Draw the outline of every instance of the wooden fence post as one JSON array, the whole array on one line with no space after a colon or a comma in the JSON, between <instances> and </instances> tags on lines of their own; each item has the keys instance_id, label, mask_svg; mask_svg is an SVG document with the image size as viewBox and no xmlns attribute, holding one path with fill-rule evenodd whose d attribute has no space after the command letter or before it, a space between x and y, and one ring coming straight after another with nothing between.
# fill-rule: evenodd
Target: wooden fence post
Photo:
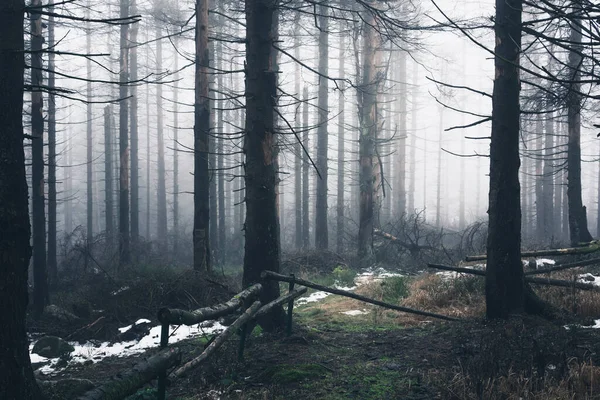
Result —
<instances>
[{"instance_id":1,"label":"wooden fence post","mask_svg":"<svg viewBox=\"0 0 600 400\"><path fill-rule=\"evenodd\" d=\"M160 372L158 378L157 400L166 400L166 369ZM168 346L169 333L169 329L170 323L161 323L161 331L160 348L163 349Z\"/></svg>"},{"instance_id":2,"label":"wooden fence post","mask_svg":"<svg viewBox=\"0 0 600 400\"><path fill-rule=\"evenodd\" d=\"M293 298L288 302L287 317L287 326L286 333L288 337L291 336L292 332L293 312L293 306L294 300ZM295 281L293 280L289 283L289 292L291 293L293 290L295 285ZM294 274L290 274L291 278L296 279L295 278Z\"/></svg>"}]
</instances>

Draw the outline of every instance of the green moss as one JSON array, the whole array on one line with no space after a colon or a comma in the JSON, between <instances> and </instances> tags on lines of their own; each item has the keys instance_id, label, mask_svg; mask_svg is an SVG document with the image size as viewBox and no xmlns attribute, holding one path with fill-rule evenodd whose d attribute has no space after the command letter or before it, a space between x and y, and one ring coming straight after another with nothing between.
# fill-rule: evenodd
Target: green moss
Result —
<instances>
[{"instance_id":1,"label":"green moss","mask_svg":"<svg viewBox=\"0 0 600 400\"><path fill-rule=\"evenodd\" d=\"M326 376L329 371L324 367L318 364L301 364L293 365L283 364L270 367L264 372L263 377L276 384L283 385L309 380L314 380Z\"/></svg>"}]
</instances>

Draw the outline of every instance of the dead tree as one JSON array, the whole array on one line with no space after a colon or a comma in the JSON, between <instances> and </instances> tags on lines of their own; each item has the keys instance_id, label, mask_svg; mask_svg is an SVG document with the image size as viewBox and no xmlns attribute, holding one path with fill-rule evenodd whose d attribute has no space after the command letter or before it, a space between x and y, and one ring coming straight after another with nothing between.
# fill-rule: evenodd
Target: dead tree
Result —
<instances>
[{"instance_id":1,"label":"dead tree","mask_svg":"<svg viewBox=\"0 0 600 400\"><path fill-rule=\"evenodd\" d=\"M141 251L138 247L140 233L139 230L139 146L138 123L138 86L135 84L131 86L130 111L130 140L131 150L130 154L131 192L131 207L130 211L131 227L131 238L135 253ZM138 57L137 48L139 25L136 23L131 26L131 34L130 43L131 43L129 68L131 81L135 83L138 79ZM137 15L137 0L131 0L131 15ZM145 183L149 186L149 181Z\"/></svg>"},{"instance_id":2,"label":"dead tree","mask_svg":"<svg viewBox=\"0 0 600 400\"><path fill-rule=\"evenodd\" d=\"M131 260L130 249L129 202L129 142L128 119L128 88L127 83L129 78L128 75L129 49L128 36L129 26L123 23L120 27L120 77L119 96L120 100L119 105L119 155L120 165L119 169L120 173L119 182L119 245L120 265L129 264ZM129 0L120 0L120 18L126 18L129 16Z\"/></svg>"}]
</instances>

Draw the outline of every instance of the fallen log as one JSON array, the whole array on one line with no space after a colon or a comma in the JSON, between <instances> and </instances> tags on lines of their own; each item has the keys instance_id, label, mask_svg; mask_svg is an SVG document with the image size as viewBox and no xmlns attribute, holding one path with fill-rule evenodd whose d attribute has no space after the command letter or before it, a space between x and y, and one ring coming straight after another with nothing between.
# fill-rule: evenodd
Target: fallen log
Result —
<instances>
[{"instance_id":1,"label":"fallen log","mask_svg":"<svg viewBox=\"0 0 600 400\"><path fill-rule=\"evenodd\" d=\"M581 282L577 282L562 280L547 278L540 278L528 276L524 276L524 280L529 283L551 286L574 288L585 290L600 291L600 286L597 286ZM485 270L479 270L471 268L458 267L435 264L426 264L430 268L458 272L481 276L486 276Z\"/></svg>"},{"instance_id":2,"label":"fallen log","mask_svg":"<svg viewBox=\"0 0 600 400\"><path fill-rule=\"evenodd\" d=\"M236 295L231 299L224 303L191 311L176 309L163 308L158 311L158 320L163 324L167 324L180 325L178 324L193 325L207 320L211 320L231 313L253 298L257 297L262 289L261 284L256 284L249 287Z\"/></svg>"},{"instance_id":3,"label":"fallen log","mask_svg":"<svg viewBox=\"0 0 600 400\"><path fill-rule=\"evenodd\" d=\"M382 231L378 229L374 229L373 232L376 235L384 238L398 245L410 250L432 250L435 248L431 246L423 246L416 244L408 243L402 240L401 239L390 234Z\"/></svg>"},{"instance_id":4,"label":"fallen log","mask_svg":"<svg viewBox=\"0 0 600 400\"><path fill-rule=\"evenodd\" d=\"M395 305L372 299L344 290L332 288L294 277L282 275L271 271L263 271L261 275L262 279L267 279L286 282L294 282L302 285L308 287L326 292L335 294L356 299L357 300L386 308L413 314L435 318L451 321L460 321L456 318L447 316L409 308Z\"/></svg>"},{"instance_id":5,"label":"fallen log","mask_svg":"<svg viewBox=\"0 0 600 400\"><path fill-rule=\"evenodd\" d=\"M594 259L584 260L571 263L561 264L552 267L546 268L530 271L525 272L525 276L534 275L538 275L558 271L579 267L581 267L600 263L600 258L596 258Z\"/></svg>"},{"instance_id":6,"label":"fallen log","mask_svg":"<svg viewBox=\"0 0 600 400\"><path fill-rule=\"evenodd\" d=\"M220 334L215 339L200 355L189 361L180 367L172 373L172 377L181 377L190 370L196 367L211 356L218 348L222 346L229 337L246 323L256 316L256 314L261 307L260 301L255 301L238 319Z\"/></svg>"},{"instance_id":7,"label":"fallen log","mask_svg":"<svg viewBox=\"0 0 600 400\"><path fill-rule=\"evenodd\" d=\"M163 350L147 359L142 361L137 364L130 370L121 373L108 382L98 387L87 392L78 398L80 400L119 400L133 394L146 383L157 377L160 371L165 370L180 363L181 355L179 349L175 348L170 349Z\"/></svg>"},{"instance_id":8,"label":"fallen log","mask_svg":"<svg viewBox=\"0 0 600 400\"><path fill-rule=\"evenodd\" d=\"M581 247L577 247L558 249L554 249L531 251L525 251L521 252L521 257L532 257L555 256L578 254L587 254L596 252L600 251L600 241L595 241L587 243ZM467 256L465 260L468 261L479 261L487 259L487 255L476 255L474 256Z\"/></svg>"},{"instance_id":9,"label":"fallen log","mask_svg":"<svg viewBox=\"0 0 600 400\"><path fill-rule=\"evenodd\" d=\"M300 287L300 288L293 290L287 294L280 297L274 300L260 308L255 317L258 318L269 313L274 307L278 306L290 301L290 300L295 299L308 291L308 287Z\"/></svg>"}]
</instances>

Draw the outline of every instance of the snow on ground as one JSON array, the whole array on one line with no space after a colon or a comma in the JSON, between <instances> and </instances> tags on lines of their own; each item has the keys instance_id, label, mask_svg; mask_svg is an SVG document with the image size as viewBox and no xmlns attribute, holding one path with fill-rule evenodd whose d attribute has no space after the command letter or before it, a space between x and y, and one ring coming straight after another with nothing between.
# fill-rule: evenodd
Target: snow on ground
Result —
<instances>
[{"instance_id":1,"label":"snow on ground","mask_svg":"<svg viewBox=\"0 0 600 400\"><path fill-rule=\"evenodd\" d=\"M366 310L364 309L362 310L352 310L341 312L341 314L352 316L362 315L370 313Z\"/></svg>"},{"instance_id":2,"label":"snow on ground","mask_svg":"<svg viewBox=\"0 0 600 400\"><path fill-rule=\"evenodd\" d=\"M303 305L309 303L317 302L325 298L331 294L326 292L320 291L319 291L311 293L308 297L302 297L297 300L296 301L296 305Z\"/></svg>"},{"instance_id":3,"label":"snow on ground","mask_svg":"<svg viewBox=\"0 0 600 400\"><path fill-rule=\"evenodd\" d=\"M132 328L133 325L138 325L144 323L149 323L152 321L145 319L139 319L139 320L134 323L136 324L125 326L127 327L118 328L121 333L123 333L127 331Z\"/></svg>"},{"instance_id":4,"label":"snow on ground","mask_svg":"<svg viewBox=\"0 0 600 400\"><path fill-rule=\"evenodd\" d=\"M582 274L578 275L578 281L584 283L591 284L596 286L600 286L600 276L596 276L590 273L584 273L586 274Z\"/></svg>"},{"instance_id":5,"label":"snow on ground","mask_svg":"<svg viewBox=\"0 0 600 400\"><path fill-rule=\"evenodd\" d=\"M114 343L106 342L101 343L89 341L83 344L76 342L68 342L76 349L71 354L71 358L68 363L81 363L89 361L96 363L107 357L113 356L122 357L141 353L150 348L155 348L159 346L161 326L159 325L150 329L149 333L138 341L134 341L118 342ZM178 327L173 325L170 328L170 332L169 343L175 343L185 339L217 333L222 331L226 328L217 321L206 321L200 324L192 326L182 325ZM50 374L60 371L55 365L59 362L58 358L52 359L48 359L32 353L33 343L29 349L32 362L41 362L50 361L50 363L39 369L43 374ZM121 332L127 331L130 327L119 328ZM139 320L135 323L150 322L149 320Z\"/></svg>"}]
</instances>

